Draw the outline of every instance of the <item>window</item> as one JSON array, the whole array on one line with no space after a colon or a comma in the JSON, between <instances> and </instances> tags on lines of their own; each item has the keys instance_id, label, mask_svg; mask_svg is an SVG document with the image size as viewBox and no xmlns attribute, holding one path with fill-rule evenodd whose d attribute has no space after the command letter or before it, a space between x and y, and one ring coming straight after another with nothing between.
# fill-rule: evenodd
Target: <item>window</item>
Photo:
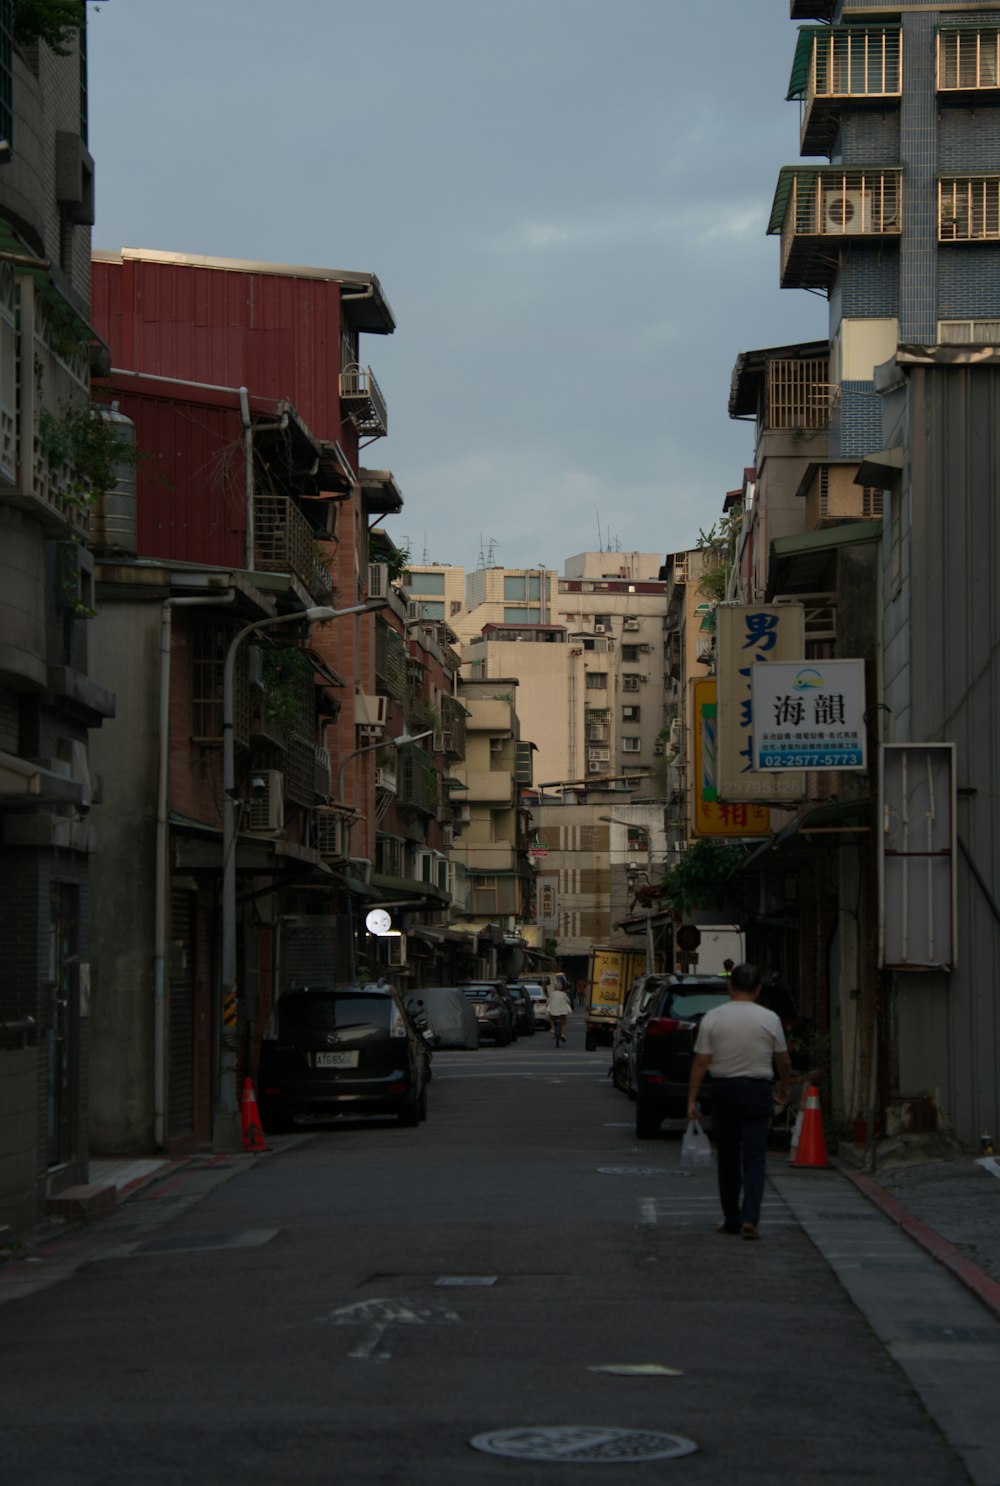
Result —
<instances>
[{"instance_id":1,"label":"window","mask_svg":"<svg viewBox=\"0 0 1000 1486\"><path fill-rule=\"evenodd\" d=\"M608 672L600 672L592 671L586 673L586 686L587 690L596 690L594 689L607 690Z\"/></svg>"},{"instance_id":2,"label":"window","mask_svg":"<svg viewBox=\"0 0 1000 1486\"><path fill-rule=\"evenodd\" d=\"M623 644L621 650L621 657L624 662L630 662L634 663L638 662L639 656L639 646L636 644Z\"/></svg>"},{"instance_id":3,"label":"window","mask_svg":"<svg viewBox=\"0 0 1000 1486\"><path fill-rule=\"evenodd\" d=\"M536 617L533 611L525 607L511 607L505 605L503 613L504 624L525 624L532 623Z\"/></svg>"},{"instance_id":4,"label":"window","mask_svg":"<svg viewBox=\"0 0 1000 1486\"><path fill-rule=\"evenodd\" d=\"M622 749L623 753L635 753L641 751L641 737L638 735L623 735L622 740Z\"/></svg>"},{"instance_id":5,"label":"window","mask_svg":"<svg viewBox=\"0 0 1000 1486\"><path fill-rule=\"evenodd\" d=\"M594 628L596 633L606 632L610 632L611 624L611 619L609 615L605 614L594 614Z\"/></svg>"},{"instance_id":6,"label":"window","mask_svg":"<svg viewBox=\"0 0 1000 1486\"><path fill-rule=\"evenodd\" d=\"M622 687L623 691L637 691L640 689L641 677L639 673L629 673L627 672L622 674Z\"/></svg>"},{"instance_id":7,"label":"window","mask_svg":"<svg viewBox=\"0 0 1000 1486\"><path fill-rule=\"evenodd\" d=\"M445 592L445 573L406 572L405 586L411 595L426 595L443 596Z\"/></svg>"},{"instance_id":8,"label":"window","mask_svg":"<svg viewBox=\"0 0 1000 1486\"><path fill-rule=\"evenodd\" d=\"M503 595L505 600L516 601L525 601L527 597L527 579L523 576L517 576L505 575L503 582Z\"/></svg>"},{"instance_id":9,"label":"window","mask_svg":"<svg viewBox=\"0 0 1000 1486\"><path fill-rule=\"evenodd\" d=\"M622 720L625 722L638 722L640 719L640 712L641 710L639 705L625 705L622 709Z\"/></svg>"}]
</instances>

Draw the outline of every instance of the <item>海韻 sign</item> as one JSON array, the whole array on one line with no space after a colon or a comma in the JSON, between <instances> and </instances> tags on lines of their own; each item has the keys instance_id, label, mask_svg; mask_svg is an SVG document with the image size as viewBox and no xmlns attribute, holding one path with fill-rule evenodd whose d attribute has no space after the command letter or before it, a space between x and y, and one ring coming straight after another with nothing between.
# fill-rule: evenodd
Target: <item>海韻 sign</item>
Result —
<instances>
[{"instance_id":1,"label":"\u6d77\u97fb sign","mask_svg":"<svg viewBox=\"0 0 1000 1486\"><path fill-rule=\"evenodd\" d=\"M754 767L761 770L787 770L865 769L866 763L864 664L863 660L827 660L812 662L775 662L753 670Z\"/></svg>"}]
</instances>

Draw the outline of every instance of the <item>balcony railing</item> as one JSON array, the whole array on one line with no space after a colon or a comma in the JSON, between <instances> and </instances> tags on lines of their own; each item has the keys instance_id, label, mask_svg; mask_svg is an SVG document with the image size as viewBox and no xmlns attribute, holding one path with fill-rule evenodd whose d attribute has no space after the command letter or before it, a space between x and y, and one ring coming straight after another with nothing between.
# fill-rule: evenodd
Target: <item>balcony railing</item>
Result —
<instances>
[{"instance_id":1,"label":"balcony railing","mask_svg":"<svg viewBox=\"0 0 1000 1486\"><path fill-rule=\"evenodd\" d=\"M398 803L400 807L408 807L428 815L436 815L439 801L438 775L430 756L418 747L412 745L399 749L398 788Z\"/></svg>"},{"instance_id":2,"label":"balcony railing","mask_svg":"<svg viewBox=\"0 0 1000 1486\"><path fill-rule=\"evenodd\" d=\"M360 436L372 439L387 435L387 409L384 397L371 369L354 363L344 368L340 375L340 397L348 416L352 419Z\"/></svg>"},{"instance_id":3,"label":"balcony railing","mask_svg":"<svg viewBox=\"0 0 1000 1486\"><path fill-rule=\"evenodd\" d=\"M375 646L375 677L377 690L398 702L403 702L406 694L407 672L407 658L406 645L402 636L383 620L376 620Z\"/></svg>"},{"instance_id":4,"label":"balcony railing","mask_svg":"<svg viewBox=\"0 0 1000 1486\"><path fill-rule=\"evenodd\" d=\"M1000 240L1000 176L984 176L942 179L938 183L938 237L941 242L990 242Z\"/></svg>"},{"instance_id":5,"label":"balcony railing","mask_svg":"<svg viewBox=\"0 0 1000 1486\"><path fill-rule=\"evenodd\" d=\"M774 358L767 363L765 425L768 431L796 430L819 430L829 427L835 392L829 382L829 363L827 357L792 359Z\"/></svg>"},{"instance_id":6,"label":"balcony railing","mask_svg":"<svg viewBox=\"0 0 1000 1486\"><path fill-rule=\"evenodd\" d=\"M939 92L970 92L997 89L1000 85L1000 29L995 26L982 27L964 26L952 28L942 28L937 35L937 88Z\"/></svg>"},{"instance_id":7,"label":"balcony railing","mask_svg":"<svg viewBox=\"0 0 1000 1486\"><path fill-rule=\"evenodd\" d=\"M805 154L829 153L835 141L842 103L884 102L902 95L902 33L898 27L845 27L802 29L788 96L802 99L801 148Z\"/></svg>"},{"instance_id":8,"label":"balcony railing","mask_svg":"<svg viewBox=\"0 0 1000 1486\"><path fill-rule=\"evenodd\" d=\"M781 287L829 289L839 265L840 253L854 241L875 241L899 236L901 231L902 171L896 168L878 169L826 167L812 168L787 167L780 172L768 232L781 234Z\"/></svg>"},{"instance_id":9,"label":"balcony railing","mask_svg":"<svg viewBox=\"0 0 1000 1486\"><path fill-rule=\"evenodd\" d=\"M89 397L89 362L86 347L59 333L31 279L23 278L20 285L22 360L22 381L20 389L21 417L19 460L21 468L20 485L55 516L85 535L90 529L90 512L76 471L63 456L53 454L51 443L42 435L47 421L57 427L67 417L87 408ZM32 377L31 385L25 384L24 375ZM30 345L31 362L25 353Z\"/></svg>"},{"instance_id":10,"label":"balcony railing","mask_svg":"<svg viewBox=\"0 0 1000 1486\"><path fill-rule=\"evenodd\" d=\"M320 558L312 528L293 501L287 497L260 493L253 500L254 538L254 564L261 571L290 573L301 581L311 596L324 603L334 592L330 573Z\"/></svg>"},{"instance_id":11,"label":"balcony railing","mask_svg":"<svg viewBox=\"0 0 1000 1486\"><path fill-rule=\"evenodd\" d=\"M464 709L448 697L443 697L441 703L441 748L444 753L454 759L464 759L466 750L465 735L466 718Z\"/></svg>"}]
</instances>

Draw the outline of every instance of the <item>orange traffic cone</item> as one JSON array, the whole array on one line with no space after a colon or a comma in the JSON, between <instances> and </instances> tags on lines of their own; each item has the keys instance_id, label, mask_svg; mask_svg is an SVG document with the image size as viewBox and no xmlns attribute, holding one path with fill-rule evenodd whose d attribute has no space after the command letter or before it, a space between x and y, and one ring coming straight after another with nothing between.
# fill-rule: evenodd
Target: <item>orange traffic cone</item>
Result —
<instances>
[{"instance_id":1,"label":"orange traffic cone","mask_svg":"<svg viewBox=\"0 0 1000 1486\"><path fill-rule=\"evenodd\" d=\"M812 1084L806 1091L802 1106L802 1121L797 1148L791 1163L794 1167L828 1168L828 1161L818 1087Z\"/></svg>"},{"instance_id":2,"label":"orange traffic cone","mask_svg":"<svg viewBox=\"0 0 1000 1486\"><path fill-rule=\"evenodd\" d=\"M244 1153L262 1151L267 1149L258 1111L252 1080L248 1077L244 1079L241 1109L242 1139Z\"/></svg>"}]
</instances>

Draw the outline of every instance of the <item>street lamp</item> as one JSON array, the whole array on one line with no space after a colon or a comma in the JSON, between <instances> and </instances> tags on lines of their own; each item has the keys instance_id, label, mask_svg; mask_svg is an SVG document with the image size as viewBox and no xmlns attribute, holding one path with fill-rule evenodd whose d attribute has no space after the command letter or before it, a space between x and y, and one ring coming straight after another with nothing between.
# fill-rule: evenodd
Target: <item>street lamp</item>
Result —
<instances>
[{"instance_id":1,"label":"street lamp","mask_svg":"<svg viewBox=\"0 0 1000 1486\"><path fill-rule=\"evenodd\" d=\"M228 647L224 667L223 706L223 842L221 979L221 1016L219 1020L219 1063L218 1090L213 1122L213 1148L218 1151L240 1151L242 1140L236 1085L238 1038L238 1006L236 978L236 847L238 802L236 797L234 747L234 682L235 658L239 645L249 634L283 624L298 622L320 623L357 613L371 612L386 605L383 600L373 603L369 601L338 609L327 606L317 606L256 621L245 626L235 634Z\"/></svg>"},{"instance_id":2,"label":"street lamp","mask_svg":"<svg viewBox=\"0 0 1000 1486\"><path fill-rule=\"evenodd\" d=\"M337 787L337 801L343 801L345 777L348 764L361 755L385 746L389 746L398 749L417 742L431 735L435 729L430 728L414 736L406 732L387 742L381 739L354 750L346 755L339 765ZM349 892L348 897L348 979L353 983L356 973L356 954L353 903ZM346 821L345 844L345 854L349 870L350 860L350 835L354 820L352 815Z\"/></svg>"}]
</instances>

